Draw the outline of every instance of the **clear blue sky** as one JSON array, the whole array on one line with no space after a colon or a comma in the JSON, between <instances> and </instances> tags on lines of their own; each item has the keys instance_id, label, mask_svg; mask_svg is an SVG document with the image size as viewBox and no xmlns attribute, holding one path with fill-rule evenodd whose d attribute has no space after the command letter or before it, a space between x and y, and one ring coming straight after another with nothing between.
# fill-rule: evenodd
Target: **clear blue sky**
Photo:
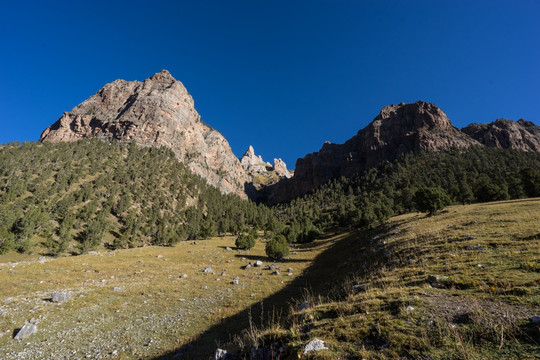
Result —
<instances>
[{"instance_id":1,"label":"clear blue sky","mask_svg":"<svg viewBox=\"0 0 540 360\"><path fill-rule=\"evenodd\" d=\"M298 157L319 150L325 140L342 143L368 124L385 104L423 100L432 102L442 108L458 128L473 122L491 122L497 118L526 119L540 124L540 0L492 1L427 0L423 1L284 0L148 1L21 1L4 1L0 13L0 142L37 140L42 130L109 82L117 79L142 80L165 68L187 87L203 120L225 135L238 157L251 144L266 161L281 156L292 169Z\"/></svg>"}]
</instances>

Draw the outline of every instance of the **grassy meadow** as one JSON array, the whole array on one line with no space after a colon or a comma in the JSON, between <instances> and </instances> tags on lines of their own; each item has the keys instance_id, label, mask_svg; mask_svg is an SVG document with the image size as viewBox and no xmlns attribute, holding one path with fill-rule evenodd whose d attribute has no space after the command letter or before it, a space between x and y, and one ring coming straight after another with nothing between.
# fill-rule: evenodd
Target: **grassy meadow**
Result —
<instances>
[{"instance_id":1,"label":"grassy meadow","mask_svg":"<svg viewBox=\"0 0 540 360\"><path fill-rule=\"evenodd\" d=\"M234 237L221 237L197 242L187 241L171 247L147 247L54 258L9 253L0 257L0 359L68 358L154 359L163 358L208 359L218 346L249 358L250 348L270 349L283 348L274 358L300 358L306 343L315 338L324 340L328 349L305 357L325 359L397 359L457 359L540 358L540 330L529 318L540 314L540 198L450 207L433 216L416 213L393 217L385 224L368 231L349 232L335 231L314 242L293 248L289 259L273 263L264 255L264 242L259 239L254 249L244 252L234 249ZM38 332L23 340L13 340L13 332L31 318L38 319ZM70 300L57 304L50 301L52 291L67 291L73 296ZM263 266L244 269L245 264L263 261ZM279 266L279 275L267 268L270 263ZM311 305L299 311L297 306L306 301ZM209 274L202 271L208 267L213 268Z\"/></svg>"}]
</instances>

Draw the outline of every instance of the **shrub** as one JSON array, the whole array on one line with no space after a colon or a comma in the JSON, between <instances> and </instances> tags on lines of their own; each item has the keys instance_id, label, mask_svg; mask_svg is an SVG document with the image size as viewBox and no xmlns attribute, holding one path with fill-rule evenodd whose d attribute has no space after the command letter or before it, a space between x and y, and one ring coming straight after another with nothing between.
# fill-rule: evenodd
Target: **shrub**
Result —
<instances>
[{"instance_id":1,"label":"shrub","mask_svg":"<svg viewBox=\"0 0 540 360\"><path fill-rule=\"evenodd\" d=\"M237 248L242 249L250 249L254 247L256 242L255 243L255 238L250 234L248 235L244 235L244 234L239 236L236 240L235 244Z\"/></svg>"},{"instance_id":2,"label":"shrub","mask_svg":"<svg viewBox=\"0 0 540 360\"><path fill-rule=\"evenodd\" d=\"M414 201L417 210L421 212L426 212L430 215L434 214L436 211L441 210L446 206L451 205L451 200L444 190L440 188L422 188L415 192L413 201Z\"/></svg>"},{"instance_id":3,"label":"shrub","mask_svg":"<svg viewBox=\"0 0 540 360\"><path fill-rule=\"evenodd\" d=\"M273 239L269 241L266 245L266 254L271 258L276 259L280 259L289 255L289 248L288 243L286 239L283 235L278 235Z\"/></svg>"}]
</instances>

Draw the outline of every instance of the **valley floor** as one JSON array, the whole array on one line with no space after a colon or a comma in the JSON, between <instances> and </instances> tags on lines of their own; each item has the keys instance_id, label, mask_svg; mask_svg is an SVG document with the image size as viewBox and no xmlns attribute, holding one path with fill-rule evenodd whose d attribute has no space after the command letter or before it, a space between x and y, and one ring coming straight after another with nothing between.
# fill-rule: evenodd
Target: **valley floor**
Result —
<instances>
[{"instance_id":1,"label":"valley floor","mask_svg":"<svg viewBox=\"0 0 540 360\"><path fill-rule=\"evenodd\" d=\"M414 358L449 359L540 358L540 325L530 320L540 314L540 198L504 202L451 207L431 218L419 213L402 215L371 231L326 233L326 238L293 249L290 259L273 263L264 254L264 244L259 240L256 247L247 253L234 250L234 237L180 243L174 247L149 247L60 258L28 258L18 261L11 254L8 262L0 257L0 359L84 359L179 358L208 359L218 346L248 357L251 350L258 347L262 353L276 345L284 356L299 358L309 340L323 339L328 349L309 355L316 358L335 359L359 358L374 359ZM22 340L13 340L14 332L32 318L37 321L37 332ZM51 302L52 291L68 292L72 298L60 303ZM245 265L261 259L263 266L244 269ZM268 268L271 263L279 266L279 274ZM305 301L310 303L299 311L298 306Z\"/></svg>"},{"instance_id":2,"label":"valley floor","mask_svg":"<svg viewBox=\"0 0 540 360\"><path fill-rule=\"evenodd\" d=\"M311 263L314 257L330 244L327 240L305 249L297 248L288 260L276 263L279 268L279 275L273 275L267 265L272 264L264 254L264 245L260 240L255 248L246 252L234 250L234 238L226 237L194 242L183 242L174 247L152 247L96 253L80 256L57 258L43 258L0 263L0 282L2 286L0 297L0 359L150 358L188 343L199 334L204 333L213 325L267 298L283 288L288 287L274 302L283 308L291 297L301 297L304 280L298 278ZM13 333L32 318L38 321L37 332L22 340L13 340ZM55 291L70 293L71 299L61 303L52 303L50 294ZM247 316L226 330L232 334L241 332L249 324ZM190 351L198 359L201 353L212 352L217 343L213 342ZM262 260L263 266L244 269L244 265ZM271 309L275 304L263 304ZM238 284L232 283L238 277Z\"/></svg>"}]
</instances>

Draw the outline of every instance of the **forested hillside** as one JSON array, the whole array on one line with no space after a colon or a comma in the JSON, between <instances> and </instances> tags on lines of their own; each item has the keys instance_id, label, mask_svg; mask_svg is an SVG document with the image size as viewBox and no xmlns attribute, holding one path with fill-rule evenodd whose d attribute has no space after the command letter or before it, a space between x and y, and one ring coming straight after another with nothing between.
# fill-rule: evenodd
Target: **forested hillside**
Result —
<instances>
[{"instance_id":1,"label":"forested hillside","mask_svg":"<svg viewBox=\"0 0 540 360\"><path fill-rule=\"evenodd\" d=\"M153 245L172 245L181 240L202 239L227 233L238 234L256 229L265 230L269 238L282 233L289 243L310 242L326 230L337 227L360 228L382 223L391 215L424 209L420 203L434 201L441 207L455 203L470 203L540 196L540 154L480 147L463 150L411 153L403 156L393 163L386 163L349 179L343 178L332 180L310 194L273 208L243 200L235 195L224 195L200 177L192 173L166 148L143 147L130 143L85 140L72 143L38 143L10 144L0 147L0 253L12 249L30 253L35 245L43 246L50 255L67 253L80 254L104 245L112 249ZM420 199L422 190L429 189L436 199Z\"/></svg>"},{"instance_id":2,"label":"forested hillside","mask_svg":"<svg viewBox=\"0 0 540 360\"><path fill-rule=\"evenodd\" d=\"M71 143L40 143L8 144L0 147L0 254L13 248L21 252L30 252L35 244L45 246L51 254L56 255L66 252L83 253L102 245L112 248L136 247L148 244L159 245L171 245L181 240L210 237L228 232L236 233L253 228L262 228L273 216L268 208L241 199L235 195L223 195L199 176L193 174L175 158L172 151L164 147L158 149L138 146L133 143L107 142L96 140L85 140Z\"/></svg>"},{"instance_id":3,"label":"forested hillside","mask_svg":"<svg viewBox=\"0 0 540 360\"><path fill-rule=\"evenodd\" d=\"M540 154L535 152L524 152L483 147L474 147L467 149L446 151L411 153L402 156L393 163L387 162L377 168L373 168L353 178L342 178L331 180L313 192L290 202L276 207L280 218L290 224L285 231L289 236L289 241L313 239L307 234L335 227L343 227L360 228L384 222L391 215L419 210L423 211L419 203L419 190L428 189L435 193L443 206L458 203L462 204L540 196Z\"/></svg>"}]
</instances>

